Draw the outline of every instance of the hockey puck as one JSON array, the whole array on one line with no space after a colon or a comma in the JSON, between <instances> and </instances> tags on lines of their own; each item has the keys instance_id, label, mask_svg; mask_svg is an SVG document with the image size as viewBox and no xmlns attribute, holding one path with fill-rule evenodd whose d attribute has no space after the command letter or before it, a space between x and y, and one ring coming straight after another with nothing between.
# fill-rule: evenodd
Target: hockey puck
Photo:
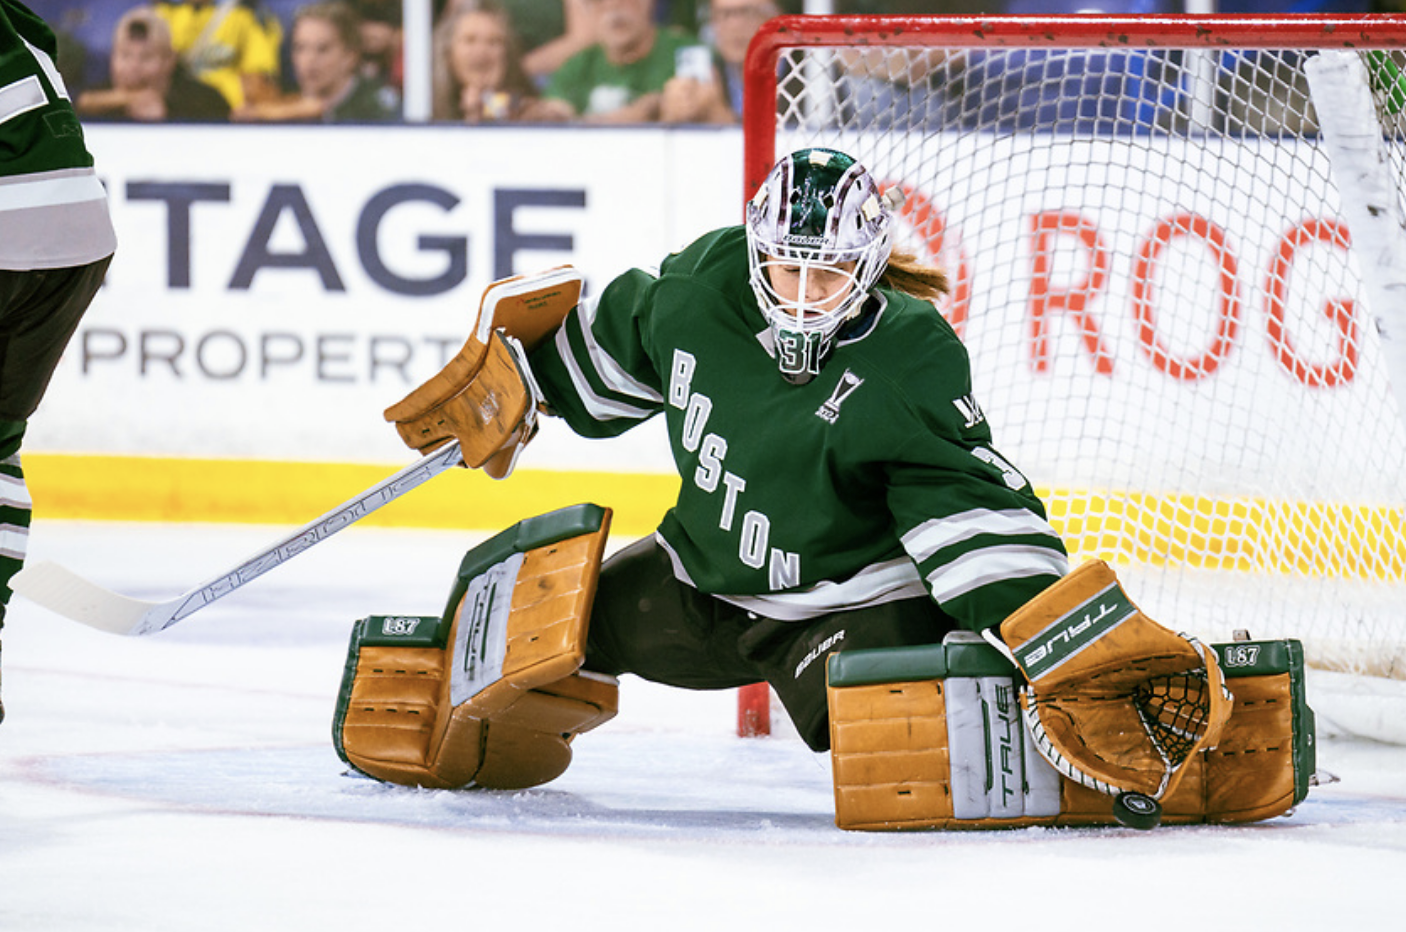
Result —
<instances>
[{"instance_id":1,"label":"hockey puck","mask_svg":"<svg viewBox=\"0 0 1406 932\"><path fill-rule=\"evenodd\" d=\"M1160 824L1162 816L1161 806L1149 796L1135 792L1124 792L1115 797L1113 805L1113 816L1121 825L1138 830L1152 830Z\"/></svg>"}]
</instances>

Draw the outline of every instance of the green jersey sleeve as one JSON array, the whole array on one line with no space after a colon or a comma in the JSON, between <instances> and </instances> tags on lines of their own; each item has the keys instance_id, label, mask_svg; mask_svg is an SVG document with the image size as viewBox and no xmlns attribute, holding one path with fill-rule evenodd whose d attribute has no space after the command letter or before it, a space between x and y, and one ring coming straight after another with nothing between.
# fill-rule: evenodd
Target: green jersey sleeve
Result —
<instances>
[{"instance_id":1,"label":"green jersey sleeve","mask_svg":"<svg viewBox=\"0 0 1406 932\"><path fill-rule=\"evenodd\" d=\"M658 376L645 343L652 294L657 278L649 272L635 268L613 280L597 299L587 299L571 311L554 337L535 351L529 362L552 412L565 420L575 433L599 439L618 435L655 415L664 405Z\"/></svg>"},{"instance_id":2,"label":"green jersey sleeve","mask_svg":"<svg viewBox=\"0 0 1406 932\"><path fill-rule=\"evenodd\" d=\"M1067 555L1061 539L1048 522L1044 507L1025 476L993 446L991 430L973 391L966 351L954 335L925 343L938 349L923 357L923 363L897 376L895 416L909 421L909 438L886 468L886 501L903 548L914 562L932 598L965 627L978 630L996 624L1067 572Z\"/></svg>"}]
</instances>

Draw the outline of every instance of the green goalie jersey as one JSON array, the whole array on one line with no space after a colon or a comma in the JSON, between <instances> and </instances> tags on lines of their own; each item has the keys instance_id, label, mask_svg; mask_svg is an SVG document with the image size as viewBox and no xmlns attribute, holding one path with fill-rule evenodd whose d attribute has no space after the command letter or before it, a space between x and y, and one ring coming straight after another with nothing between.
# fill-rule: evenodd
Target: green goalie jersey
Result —
<instances>
[{"instance_id":1,"label":"green goalie jersey","mask_svg":"<svg viewBox=\"0 0 1406 932\"><path fill-rule=\"evenodd\" d=\"M40 18L15 0L0 0L0 269L21 271L81 266L113 254L116 244L104 189L94 171L81 128L54 60L57 44L54 34Z\"/></svg>"},{"instance_id":2,"label":"green goalie jersey","mask_svg":"<svg viewBox=\"0 0 1406 932\"><path fill-rule=\"evenodd\" d=\"M803 386L785 382L767 346L770 333L749 284L745 231L740 227L713 232L665 260L658 273L628 271L570 314L554 338L535 352L530 362L552 410L585 437L613 437L662 411L683 488L657 533L682 581L770 618L794 620L890 599L929 595L965 628L993 626L1068 570L1066 553L1025 477L994 450L987 423L973 395L967 353L954 332L928 302L879 288L862 334L844 333L818 377Z\"/></svg>"}]
</instances>

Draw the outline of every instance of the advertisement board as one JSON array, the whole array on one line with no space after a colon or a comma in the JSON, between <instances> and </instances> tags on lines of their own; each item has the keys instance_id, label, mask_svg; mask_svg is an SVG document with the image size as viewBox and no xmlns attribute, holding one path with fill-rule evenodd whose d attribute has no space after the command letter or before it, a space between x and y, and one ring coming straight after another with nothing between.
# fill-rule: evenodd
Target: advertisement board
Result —
<instances>
[{"instance_id":1,"label":"advertisement board","mask_svg":"<svg viewBox=\"0 0 1406 932\"><path fill-rule=\"evenodd\" d=\"M425 127L100 127L88 131L110 197L120 245L106 284L71 344L28 441L29 451L183 457L398 463L407 454L380 412L451 359L468 335L482 290L495 279L570 263L585 272L588 291L632 264L652 264L691 237L740 217L739 136L731 132ZM535 465L580 468L596 456L548 442L534 450ZM641 453L612 454L609 465L641 464Z\"/></svg>"},{"instance_id":2,"label":"advertisement board","mask_svg":"<svg viewBox=\"0 0 1406 932\"><path fill-rule=\"evenodd\" d=\"M380 413L451 359L466 337L482 290L495 279L569 263L583 271L588 294L631 265L652 265L703 232L741 220L741 133L736 128L123 126L99 125L88 136L111 197L120 246L107 283L73 340L26 440L36 494L50 515L282 521L314 515L413 459ZM1351 467L1370 450L1402 446L1400 421L1356 417L1387 394L1373 348L1345 353L1341 320L1325 312L1354 298L1319 286L1348 260L1345 238L1329 215L1284 227L1258 198L1272 167L1249 158L1217 187L1237 196L1177 201L1153 185L1131 200L1112 184L1091 186L1073 167L1021 150L955 175L962 144L937 135L871 159L882 182L906 186L899 238L948 269L955 291L943 309L968 344L979 403L991 414L1000 448L1041 487L1102 482L1112 462L1140 477L1137 489L1165 493L1190 456L1216 464L1211 484L1230 495L1272 473L1289 498L1311 497L1323 473L1363 477L1352 498L1393 499L1392 477ZM474 488L446 508L438 482L388 521L501 526L510 519L589 499L617 509L617 526L647 532L678 488L661 425L653 421L612 441L583 441L549 419L509 482L456 478ZM1247 404L1285 390L1312 400L1313 423ZM1344 441L1314 446L1307 460L1294 438L1333 426ZM1036 405L1071 417L1019 419ZM1149 155L1179 163L1174 140ZM1365 334L1369 322L1360 308L1348 322ZM1267 279L1264 306L1245 297ZM1242 443L1249 427L1275 442Z\"/></svg>"}]
</instances>

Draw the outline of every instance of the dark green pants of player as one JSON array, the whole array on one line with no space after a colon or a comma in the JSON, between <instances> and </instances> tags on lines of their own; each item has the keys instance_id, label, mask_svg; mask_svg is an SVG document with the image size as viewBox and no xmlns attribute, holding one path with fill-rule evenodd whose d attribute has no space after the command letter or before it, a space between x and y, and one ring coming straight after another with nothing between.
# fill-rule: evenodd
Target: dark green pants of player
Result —
<instances>
[{"instance_id":1,"label":"dark green pants of player","mask_svg":"<svg viewBox=\"0 0 1406 932\"><path fill-rule=\"evenodd\" d=\"M63 352L104 279L111 257L87 265L69 268L22 271L0 270L0 421L24 421L34 412L43 396Z\"/></svg>"},{"instance_id":2,"label":"dark green pants of player","mask_svg":"<svg viewBox=\"0 0 1406 932\"><path fill-rule=\"evenodd\" d=\"M803 740L812 750L825 751L830 745L826 691L826 657L831 651L934 644L958 625L928 598L906 599L834 613L803 621L778 621L764 618L699 591L675 579L668 553L651 537L639 541L611 557L602 568L588 633L585 669L612 675L630 673L654 682L691 689L722 689L766 681L775 691Z\"/></svg>"},{"instance_id":3,"label":"dark green pants of player","mask_svg":"<svg viewBox=\"0 0 1406 932\"><path fill-rule=\"evenodd\" d=\"M22 566L26 551L31 511L19 453L28 419L44 395L65 348L102 283L112 257L86 265L68 268L18 271L0 269L0 628L12 593L8 582ZM0 703L0 720L4 719L4 707Z\"/></svg>"},{"instance_id":4,"label":"dark green pants of player","mask_svg":"<svg viewBox=\"0 0 1406 932\"><path fill-rule=\"evenodd\" d=\"M41 401L64 350L101 285L110 262L111 257L80 267L26 271L0 270L0 625L10 595L9 580L19 569L24 556L22 543L30 524L30 509L24 488L19 453L27 421Z\"/></svg>"}]
</instances>

